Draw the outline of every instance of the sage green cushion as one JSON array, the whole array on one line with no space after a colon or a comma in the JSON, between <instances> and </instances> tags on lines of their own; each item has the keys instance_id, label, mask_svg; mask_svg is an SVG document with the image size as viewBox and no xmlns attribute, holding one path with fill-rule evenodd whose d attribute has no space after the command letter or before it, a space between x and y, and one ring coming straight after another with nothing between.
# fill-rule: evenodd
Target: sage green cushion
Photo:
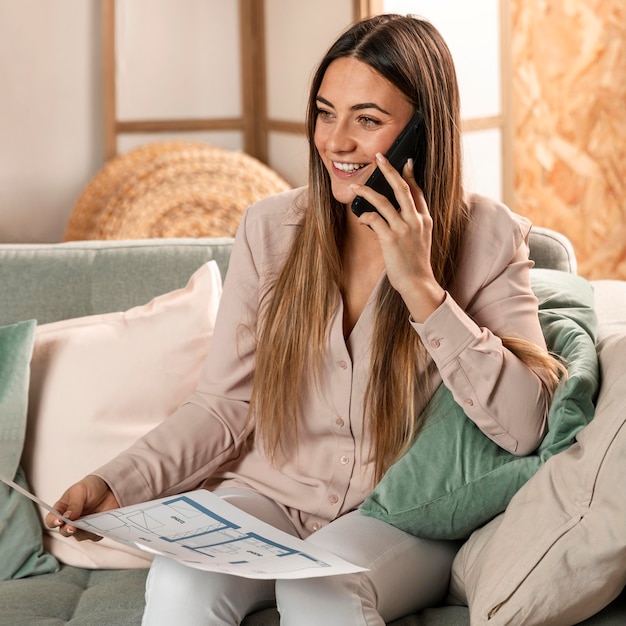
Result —
<instances>
[{"instance_id":1,"label":"sage green cushion","mask_svg":"<svg viewBox=\"0 0 626 626\"><path fill-rule=\"evenodd\" d=\"M35 321L31 320L0 328L0 477L10 479L27 488L26 480L19 464L25 437L28 388L30 377L30 362L34 341ZM41 524L33 503L4 483L0 481L0 580L7 580L56 571L58 567L57 560L43 549Z\"/></svg>"},{"instance_id":2,"label":"sage green cushion","mask_svg":"<svg viewBox=\"0 0 626 626\"><path fill-rule=\"evenodd\" d=\"M548 432L539 447L532 455L521 457L510 454L486 437L465 414L446 387L441 385L434 394L426 410L428 415L424 428L405 455L392 466L360 508L362 513L385 521L417 536L441 539L465 539L475 529L503 511L514 494L538 469L549 457L569 447L575 436L593 417L595 400L599 387L599 372L595 344L596 322L592 287L586 280L576 275L558 271L533 269L531 273L533 289L539 301L539 318L549 348L566 360L569 376L557 387L548 418Z\"/></svg>"},{"instance_id":3,"label":"sage green cushion","mask_svg":"<svg viewBox=\"0 0 626 626\"><path fill-rule=\"evenodd\" d=\"M0 246L0 285L3 289L0 310L0 326L36 317L39 325L61 320L125 310L142 305L155 297L184 287L195 270L208 261L216 260L223 278L226 274L233 240L229 238L165 238L159 239L81 241L41 244L4 244Z\"/></svg>"}]
</instances>

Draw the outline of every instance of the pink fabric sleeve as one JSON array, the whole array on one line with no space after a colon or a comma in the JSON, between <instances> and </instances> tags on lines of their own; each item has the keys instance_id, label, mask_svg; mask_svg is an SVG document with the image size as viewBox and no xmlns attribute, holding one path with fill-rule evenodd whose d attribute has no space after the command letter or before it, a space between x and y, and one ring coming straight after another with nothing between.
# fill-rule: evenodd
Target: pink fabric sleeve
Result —
<instances>
[{"instance_id":1,"label":"pink fabric sleeve","mask_svg":"<svg viewBox=\"0 0 626 626\"><path fill-rule=\"evenodd\" d=\"M108 483L121 504L126 505L197 488L224 463L238 454L249 433L247 419L254 363L254 339L250 327L255 317L254 307L258 301L258 273L248 244L245 218L238 233L232 253L213 336L197 389L177 411L124 452L94 472Z\"/></svg>"},{"instance_id":2,"label":"pink fabric sleeve","mask_svg":"<svg viewBox=\"0 0 626 626\"><path fill-rule=\"evenodd\" d=\"M491 439L503 448L517 455L526 455L536 448L545 432L549 400L539 377L502 344L500 337L512 336L528 340L545 349L545 343L538 317L537 300L530 286L530 269L533 265L528 256L527 240L530 224L520 217L511 235L511 220L500 241L493 240L494 250L485 250L482 254L470 245L464 266L468 271L461 270L454 299L449 292L442 304L423 324L412 323L437 367L443 381L471 420ZM489 272L477 271L479 255L490 264ZM483 238L476 246L490 246ZM471 285L476 276L481 285Z\"/></svg>"}]
</instances>

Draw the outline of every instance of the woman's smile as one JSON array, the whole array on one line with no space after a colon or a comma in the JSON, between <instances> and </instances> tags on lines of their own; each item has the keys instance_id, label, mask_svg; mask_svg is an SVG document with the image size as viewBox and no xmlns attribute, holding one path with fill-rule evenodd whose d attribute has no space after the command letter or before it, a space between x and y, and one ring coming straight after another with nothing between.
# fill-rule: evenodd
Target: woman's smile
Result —
<instances>
[{"instance_id":1,"label":"woman's smile","mask_svg":"<svg viewBox=\"0 0 626 626\"><path fill-rule=\"evenodd\" d=\"M347 163L332 161L333 167L343 173L348 174L353 174L366 166L365 164L351 163Z\"/></svg>"}]
</instances>

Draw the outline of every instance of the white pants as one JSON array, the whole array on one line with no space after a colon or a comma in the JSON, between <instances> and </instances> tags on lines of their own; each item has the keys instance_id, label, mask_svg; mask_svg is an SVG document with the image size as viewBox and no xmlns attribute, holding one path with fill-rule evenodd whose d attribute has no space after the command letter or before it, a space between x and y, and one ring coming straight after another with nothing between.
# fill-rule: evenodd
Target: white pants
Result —
<instances>
[{"instance_id":1,"label":"white pants","mask_svg":"<svg viewBox=\"0 0 626 626\"><path fill-rule=\"evenodd\" d=\"M417 538L381 521L364 516L355 511L339 518L307 538L310 542L369 570L362 573L296 580L257 580L194 569L164 557L156 557L148 575L143 626L238 626L246 615L258 609L276 604L281 617L281 626L382 626L387 622L440 602L446 595L452 561L459 546L457 542L434 541ZM247 512L280 529L295 535L296 531L280 507L266 497L251 491L239 489L223 489L215 493Z\"/></svg>"}]
</instances>

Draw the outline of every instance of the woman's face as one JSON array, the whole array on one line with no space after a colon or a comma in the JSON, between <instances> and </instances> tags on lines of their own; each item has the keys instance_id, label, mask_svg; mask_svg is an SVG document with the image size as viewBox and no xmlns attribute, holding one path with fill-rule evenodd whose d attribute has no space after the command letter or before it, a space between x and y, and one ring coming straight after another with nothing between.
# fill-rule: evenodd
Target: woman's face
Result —
<instances>
[{"instance_id":1,"label":"woman's face","mask_svg":"<svg viewBox=\"0 0 626 626\"><path fill-rule=\"evenodd\" d=\"M333 61L326 71L316 98L317 114L314 137L315 146L330 176L332 192L336 200L348 205L356 196L349 186L352 182L363 184L377 167L375 156L378 152L385 154L414 113L414 107L400 90L368 65L350 56Z\"/></svg>"}]
</instances>

